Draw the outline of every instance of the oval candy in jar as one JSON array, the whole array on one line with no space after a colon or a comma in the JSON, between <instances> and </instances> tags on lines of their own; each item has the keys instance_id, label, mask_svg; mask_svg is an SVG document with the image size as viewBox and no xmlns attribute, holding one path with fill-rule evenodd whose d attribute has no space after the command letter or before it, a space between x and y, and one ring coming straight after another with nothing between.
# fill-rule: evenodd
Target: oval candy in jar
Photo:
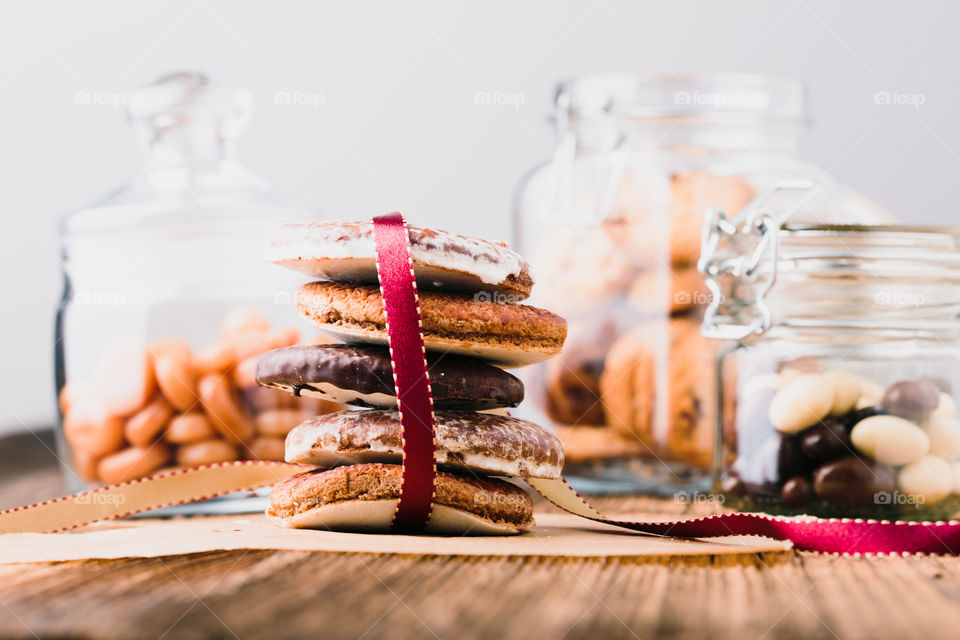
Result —
<instances>
[{"instance_id":1,"label":"oval candy in jar","mask_svg":"<svg viewBox=\"0 0 960 640\"><path fill-rule=\"evenodd\" d=\"M280 269L264 266L267 233L279 219L315 217L309 210L280 203L262 181L242 167L235 158L235 138L250 118L251 102L247 93L219 86L198 73L176 73L132 93L127 103L129 120L149 151L144 169L133 182L103 202L67 215L61 222L62 260L65 286L56 321L55 359L60 415L60 453L67 482L72 489L131 480L166 468L248 459L281 459L284 434L305 418L339 408L321 400L295 398L254 384L255 359L266 350L314 340L314 335L300 335L288 297L294 281ZM189 507L201 511L258 509L251 501L217 500Z\"/></svg>"},{"instance_id":2,"label":"oval candy in jar","mask_svg":"<svg viewBox=\"0 0 960 640\"><path fill-rule=\"evenodd\" d=\"M720 358L719 395L724 398L717 430L730 453L718 477L719 489L730 507L771 513L909 520L950 518L960 507L960 431L956 398L960 385L960 228L797 224L770 202L749 207L732 221L719 214L708 225L701 266L715 299L704 314L704 334L727 341Z\"/></svg>"},{"instance_id":3,"label":"oval candy in jar","mask_svg":"<svg viewBox=\"0 0 960 640\"><path fill-rule=\"evenodd\" d=\"M700 324L709 294L697 269L705 211L716 206L735 213L777 181L786 177L813 179L826 186L807 212L816 220L825 211L843 210L845 219L871 223L886 215L866 199L832 183L822 170L797 159L806 117L805 90L793 79L738 74L690 75L599 74L560 83L556 96L557 149L551 160L528 175L517 195L516 228L518 245L531 262L537 284L534 302L558 311L568 320L569 332L563 353L548 363L523 371L529 400L523 408L535 422L552 425L565 446L565 474L577 489L592 493L635 492L671 495L709 489L718 452L714 429L718 414L714 365L717 345L700 334Z\"/></svg>"}]
</instances>

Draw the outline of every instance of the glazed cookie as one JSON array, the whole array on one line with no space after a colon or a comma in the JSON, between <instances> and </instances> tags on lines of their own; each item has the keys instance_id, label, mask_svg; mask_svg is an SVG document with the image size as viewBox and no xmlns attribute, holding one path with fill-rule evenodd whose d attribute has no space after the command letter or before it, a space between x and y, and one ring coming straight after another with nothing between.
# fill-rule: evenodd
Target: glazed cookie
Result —
<instances>
[{"instance_id":1,"label":"glazed cookie","mask_svg":"<svg viewBox=\"0 0 960 640\"><path fill-rule=\"evenodd\" d=\"M396 402L392 365L388 348L378 345L336 345L295 346L268 352L259 359L256 371L257 384L291 392L296 395L315 397L336 402L368 407L394 407ZM432 352L428 354L429 375L434 406L441 409L479 410L517 406L523 398L524 388L520 380L506 371L477 359Z\"/></svg>"},{"instance_id":2,"label":"glazed cookie","mask_svg":"<svg viewBox=\"0 0 960 640\"><path fill-rule=\"evenodd\" d=\"M409 226L411 252L418 285L422 290L504 293L521 300L528 296L533 285L529 266L523 258L502 244L442 231ZM296 270L313 277L331 281L370 284L377 283L376 252L372 222L305 221L281 223L275 232L268 251L268 259L275 264Z\"/></svg>"},{"instance_id":3,"label":"glazed cookie","mask_svg":"<svg viewBox=\"0 0 960 640\"><path fill-rule=\"evenodd\" d=\"M400 493L402 467L397 465L377 464L359 464L327 470L314 470L293 476L275 485L272 491L267 516L287 527L372 532L389 532ZM437 475L434 505L426 533L452 535L499 535L518 534L531 530L534 524L532 499L525 491L506 481L497 479L471 479L440 471Z\"/></svg>"},{"instance_id":4,"label":"glazed cookie","mask_svg":"<svg viewBox=\"0 0 960 640\"><path fill-rule=\"evenodd\" d=\"M656 455L706 468L712 460L716 413L714 359L715 345L700 335L699 323L692 319L674 318L667 324L656 323L649 326L641 326L621 336L611 347L600 382L607 424L626 438L638 438ZM668 360L665 396L668 402L665 424L657 424L655 403L657 392L656 365L660 349Z\"/></svg>"},{"instance_id":5,"label":"glazed cookie","mask_svg":"<svg viewBox=\"0 0 960 640\"><path fill-rule=\"evenodd\" d=\"M566 335L566 323L564 319L550 312L530 306L478 300L472 296L423 291L419 296L426 349L482 358L503 366L520 366L544 360L560 352ZM387 338L384 305L379 288L371 285L348 285L330 282L313 282L301 286L297 294L297 307L308 320L321 329L341 339L386 344Z\"/></svg>"},{"instance_id":6,"label":"glazed cookie","mask_svg":"<svg viewBox=\"0 0 960 640\"><path fill-rule=\"evenodd\" d=\"M476 473L528 477L559 478L563 464L562 446L556 437L534 423L516 418L489 414L437 410L436 415L436 458L438 466L452 470L466 470ZM336 465L377 462L400 462L402 455L401 423L396 410L351 411L347 410L310 419L290 431L286 440L286 461L328 467Z\"/></svg>"}]
</instances>

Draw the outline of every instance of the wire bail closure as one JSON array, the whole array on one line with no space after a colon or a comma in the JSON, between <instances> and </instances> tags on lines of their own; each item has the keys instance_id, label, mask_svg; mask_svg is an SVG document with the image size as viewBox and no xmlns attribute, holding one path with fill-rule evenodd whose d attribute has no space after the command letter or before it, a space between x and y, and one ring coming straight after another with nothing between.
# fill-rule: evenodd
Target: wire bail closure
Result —
<instances>
[{"instance_id":1,"label":"wire bail closure","mask_svg":"<svg viewBox=\"0 0 960 640\"><path fill-rule=\"evenodd\" d=\"M772 325L772 314L765 297L776 280L779 255L779 234L782 224L803 207L816 192L819 185L815 180L792 180L780 182L751 201L731 220L721 208L707 210L701 243L701 255L697 268L703 276L711 295L711 300L705 312L701 331L705 337L726 340L741 340L765 333ZM776 211L772 205L785 197L790 197L790 202Z\"/></svg>"}]
</instances>

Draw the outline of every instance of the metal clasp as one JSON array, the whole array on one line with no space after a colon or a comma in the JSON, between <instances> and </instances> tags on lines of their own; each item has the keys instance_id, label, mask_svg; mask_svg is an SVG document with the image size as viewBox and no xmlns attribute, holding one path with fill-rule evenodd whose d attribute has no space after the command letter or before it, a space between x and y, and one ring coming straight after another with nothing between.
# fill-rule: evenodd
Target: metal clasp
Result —
<instances>
[{"instance_id":1,"label":"metal clasp","mask_svg":"<svg viewBox=\"0 0 960 640\"><path fill-rule=\"evenodd\" d=\"M782 224L804 206L816 191L818 184L815 180L782 181L752 201L731 221L722 209L712 209L707 212L701 243L701 256L698 262L698 269L703 276L712 297L704 315L702 332L706 337L728 340L739 340L766 332L772 326L772 314L765 297L776 280L779 255L779 234ZM791 201L774 213L770 206L785 196Z\"/></svg>"}]
</instances>

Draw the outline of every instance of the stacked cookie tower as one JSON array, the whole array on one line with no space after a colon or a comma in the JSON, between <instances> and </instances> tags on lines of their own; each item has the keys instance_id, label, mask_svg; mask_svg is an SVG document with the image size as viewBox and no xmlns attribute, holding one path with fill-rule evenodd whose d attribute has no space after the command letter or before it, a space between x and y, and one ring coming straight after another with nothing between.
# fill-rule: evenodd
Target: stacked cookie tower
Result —
<instances>
[{"instance_id":1,"label":"stacked cookie tower","mask_svg":"<svg viewBox=\"0 0 960 640\"><path fill-rule=\"evenodd\" d=\"M526 261L502 244L411 226L409 231L436 422L435 441L438 470L434 506L427 532L437 533L504 534L525 532L533 526L531 498L520 487L494 476L559 478L563 463L562 444L552 435L534 423L507 416L505 409L519 405L524 393L522 381L502 369L538 362L560 352L566 333L566 321L550 312L516 303L527 297L533 284ZM345 343L288 347L268 352L258 362L255 379L261 385L358 407L312 418L293 429L286 438L286 461L318 466L274 486L268 515L289 527L382 531L390 529L401 489L402 434L389 351L384 305L378 284L372 223L308 222L282 224L271 246L271 261L321 279L301 286L296 296L298 309L309 322Z\"/></svg>"}]
</instances>

